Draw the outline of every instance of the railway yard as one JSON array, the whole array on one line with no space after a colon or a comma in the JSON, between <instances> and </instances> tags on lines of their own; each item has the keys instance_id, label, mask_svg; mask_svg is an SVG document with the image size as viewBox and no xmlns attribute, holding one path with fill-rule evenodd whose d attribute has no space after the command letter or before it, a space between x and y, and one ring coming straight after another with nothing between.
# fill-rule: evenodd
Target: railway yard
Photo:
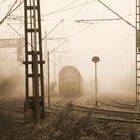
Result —
<instances>
[{"instance_id":1,"label":"railway yard","mask_svg":"<svg viewBox=\"0 0 140 140\"><path fill-rule=\"evenodd\" d=\"M119 0L115 1L105 0L62 0L58 1L54 0L0 0L0 63L1 61L0 73L0 140L140 140L140 0Z\"/></svg>"}]
</instances>

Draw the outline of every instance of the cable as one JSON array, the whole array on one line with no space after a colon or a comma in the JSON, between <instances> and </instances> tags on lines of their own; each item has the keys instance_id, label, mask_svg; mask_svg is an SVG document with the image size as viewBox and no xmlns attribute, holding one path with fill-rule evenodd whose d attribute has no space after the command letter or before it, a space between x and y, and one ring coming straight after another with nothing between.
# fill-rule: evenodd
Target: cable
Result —
<instances>
[{"instance_id":1,"label":"cable","mask_svg":"<svg viewBox=\"0 0 140 140\"><path fill-rule=\"evenodd\" d=\"M79 1L80 0L77 0L73 1L74 2L67 4L69 5L66 5L50 13L52 13L57 12L66 8Z\"/></svg>"},{"instance_id":2,"label":"cable","mask_svg":"<svg viewBox=\"0 0 140 140\"><path fill-rule=\"evenodd\" d=\"M54 50L49 53L50 54L54 52L67 42L69 41L67 40L65 40L65 41L55 48Z\"/></svg>"},{"instance_id":3,"label":"cable","mask_svg":"<svg viewBox=\"0 0 140 140\"><path fill-rule=\"evenodd\" d=\"M23 36L19 33L8 23L7 24L8 26L18 34L21 38L25 40Z\"/></svg>"},{"instance_id":4,"label":"cable","mask_svg":"<svg viewBox=\"0 0 140 140\"><path fill-rule=\"evenodd\" d=\"M72 19L76 17L80 12L81 14L81 12L83 8L82 6L81 9L80 9L71 17L67 19Z\"/></svg>"},{"instance_id":5,"label":"cable","mask_svg":"<svg viewBox=\"0 0 140 140\"><path fill-rule=\"evenodd\" d=\"M0 2L0 5L4 3L4 2L8 0L2 0L4 1Z\"/></svg>"},{"instance_id":6,"label":"cable","mask_svg":"<svg viewBox=\"0 0 140 140\"><path fill-rule=\"evenodd\" d=\"M11 16L7 17L7 20L16 20L24 23L24 20L22 20L23 18L23 16L15 15L9 15Z\"/></svg>"},{"instance_id":7,"label":"cable","mask_svg":"<svg viewBox=\"0 0 140 140\"><path fill-rule=\"evenodd\" d=\"M5 20L5 19L13 13L24 1L23 1L12 10L12 9L15 5L17 1L18 0L16 0L10 9L7 13L5 17L0 21L0 26Z\"/></svg>"},{"instance_id":8,"label":"cable","mask_svg":"<svg viewBox=\"0 0 140 140\"><path fill-rule=\"evenodd\" d=\"M12 26L10 27L10 24L13 24L11 23L7 23L7 24L14 32L12 33L11 34L9 38L10 39L11 39L15 36L13 35L18 35L17 32L18 31L15 31L15 30ZM16 29L17 30L19 31L22 27L20 27ZM13 23L15 25L16 23ZM17 23L17 24L18 24L19 23ZM9 25L8 25L8 24L9 24Z\"/></svg>"},{"instance_id":9,"label":"cable","mask_svg":"<svg viewBox=\"0 0 140 140\"><path fill-rule=\"evenodd\" d=\"M106 21L110 21L119 20L123 20L120 18L105 18L101 19L88 19L82 20L84 19L80 20L74 20L75 22L80 23L95 24L90 22L92 21L96 21L94 22L98 21L96 22L100 21L104 21L102 22ZM124 16L123 18L133 16L131 15L126 15L128 16Z\"/></svg>"},{"instance_id":10,"label":"cable","mask_svg":"<svg viewBox=\"0 0 140 140\"><path fill-rule=\"evenodd\" d=\"M86 9L85 13L82 18L83 20L88 11L89 5L87 5L86 8ZM88 0L87 1L88 4Z\"/></svg>"},{"instance_id":11,"label":"cable","mask_svg":"<svg viewBox=\"0 0 140 140\"><path fill-rule=\"evenodd\" d=\"M73 7L62 10L57 11L59 10L52 12L51 12L47 14L43 15L45 16L48 16L54 14L66 11L71 10L78 7L82 7L81 6L89 4L97 0L92 0L87 3L88 2L86 2Z\"/></svg>"},{"instance_id":12,"label":"cable","mask_svg":"<svg viewBox=\"0 0 140 140\"><path fill-rule=\"evenodd\" d=\"M123 20L125 22L132 27L136 29L136 27L126 20L120 15L109 7L105 4L99 0L97 0L98 2L102 4L102 5L108 9L113 13Z\"/></svg>"},{"instance_id":13,"label":"cable","mask_svg":"<svg viewBox=\"0 0 140 140\"><path fill-rule=\"evenodd\" d=\"M55 64L59 69L60 67L57 63L53 62L50 58L49 61L53 64Z\"/></svg>"},{"instance_id":14,"label":"cable","mask_svg":"<svg viewBox=\"0 0 140 140\"><path fill-rule=\"evenodd\" d=\"M93 25L94 25L96 24L91 24L89 25L88 25L85 27L76 32L71 34L72 35L67 36L67 38L69 38L85 30Z\"/></svg>"},{"instance_id":15,"label":"cable","mask_svg":"<svg viewBox=\"0 0 140 140\"><path fill-rule=\"evenodd\" d=\"M60 58L56 60L56 63L62 60L62 58L64 58L66 54L64 54L64 55L60 57ZM70 52L65 52L68 53Z\"/></svg>"},{"instance_id":16,"label":"cable","mask_svg":"<svg viewBox=\"0 0 140 140\"><path fill-rule=\"evenodd\" d=\"M0 24L2 24L7 17L8 17L10 12L17 2L17 0L16 0L11 7L4 18L0 21Z\"/></svg>"},{"instance_id":17,"label":"cable","mask_svg":"<svg viewBox=\"0 0 140 140\"><path fill-rule=\"evenodd\" d=\"M7 23L8 26L13 30L25 41L25 38L19 33L9 24ZM28 46L29 44L32 48L32 46L28 41Z\"/></svg>"},{"instance_id":18,"label":"cable","mask_svg":"<svg viewBox=\"0 0 140 140\"><path fill-rule=\"evenodd\" d=\"M65 20L62 19L58 24L53 27L53 29L48 32L42 39L43 40L52 32Z\"/></svg>"},{"instance_id":19,"label":"cable","mask_svg":"<svg viewBox=\"0 0 140 140\"><path fill-rule=\"evenodd\" d=\"M8 53L7 55L0 59L0 61L5 61L3 60L8 61L6 59L10 57L8 56L10 56L14 53L12 52Z\"/></svg>"},{"instance_id":20,"label":"cable","mask_svg":"<svg viewBox=\"0 0 140 140\"><path fill-rule=\"evenodd\" d=\"M9 17L20 5L24 2L24 0L20 2L19 5L18 5L9 13Z\"/></svg>"},{"instance_id":21,"label":"cable","mask_svg":"<svg viewBox=\"0 0 140 140\"><path fill-rule=\"evenodd\" d=\"M121 18L105 18L107 19L103 18L105 19L94 19L82 20L75 20L75 22L81 23L79 22L84 22L87 21L85 22L90 21L106 21L117 20L121 20Z\"/></svg>"}]
</instances>

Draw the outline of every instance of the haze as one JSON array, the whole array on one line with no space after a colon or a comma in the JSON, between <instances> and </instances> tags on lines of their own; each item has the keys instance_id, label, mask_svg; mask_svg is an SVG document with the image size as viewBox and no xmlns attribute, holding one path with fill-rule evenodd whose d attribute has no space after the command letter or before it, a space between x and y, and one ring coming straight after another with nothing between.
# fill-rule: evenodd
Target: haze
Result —
<instances>
[{"instance_id":1,"label":"haze","mask_svg":"<svg viewBox=\"0 0 140 140\"><path fill-rule=\"evenodd\" d=\"M119 94L117 93L135 96L135 29L123 21L121 20L109 21L89 22L94 24L84 23L78 23L74 20L98 19L109 18L119 18L103 6L97 1L91 2L91 4L89 0L80 0L65 8L63 10L70 8L70 9L65 11L61 11L60 8L73 2L70 0L41 0L42 16L42 36L44 36L45 32L49 33L62 19L64 20L59 26L48 35L48 37L65 37L69 40L67 42L57 49L57 51L66 51L71 50L70 52L64 53L55 53L56 62L56 76L61 68L66 65L72 65L77 67L81 74L83 78L85 85L85 94L94 92L94 63L90 62L93 56L100 56L100 61L98 64L98 81L99 91L102 95L106 93ZM3 75L11 75L17 72L24 76L24 66L20 66L16 58L16 49L7 49L1 48L0 53L0 57L1 63L0 72L5 74ZM103 2L109 6L110 8L114 10L132 24L135 25L135 1L131 0L104 0ZM0 27L0 38L15 38L20 36L8 26L7 23L11 23L12 27L16 29L24 37L24 28L23 24L18 24L21 22L14 20L6 20ZM47 42L47 49L51 51L55 48L61 44L66 40L48 40ZM12 3L12 0L0 5L0 19L2 19ZM23 15L23 7L14 13L16 15ZM53 81L54 67L53 62L51 64L51 71L52 79ZM55 55L51 54L51 62L55 61L54 60L54 56ZM83 4L84 3L90 3L74 8L73 7ZM43 46L46 46L43 40ZM57 11L55 10L60 9ZM56 11L53 13L51 12Z\"/></svg>"}]
</instances>

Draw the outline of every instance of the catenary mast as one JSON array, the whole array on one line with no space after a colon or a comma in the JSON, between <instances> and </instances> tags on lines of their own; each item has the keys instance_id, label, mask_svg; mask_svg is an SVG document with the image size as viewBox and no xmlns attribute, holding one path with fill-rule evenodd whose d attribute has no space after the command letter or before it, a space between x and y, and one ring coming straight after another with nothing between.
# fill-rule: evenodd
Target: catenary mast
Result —
<instances>
[{"instance_id":1,"label":"catenary mast","mask_svg":"<svg viewBox=\"0 0 140 140\"><path fill-rule=\"evenodd\" d=\"M24 7L25 27L25 62L24 60L25 68L25 93L26 91L25 105L24 110L25 108L25 116L28 116L28 110L31 110L33 115L33 116L37 122L42 118L44 118L45 112L44 90L43 71L43 65L44 61L43 60L42 49L41 30L41 26L40 7L40 0L25 0L24 3Z\"/></svg>"}]
</instances>

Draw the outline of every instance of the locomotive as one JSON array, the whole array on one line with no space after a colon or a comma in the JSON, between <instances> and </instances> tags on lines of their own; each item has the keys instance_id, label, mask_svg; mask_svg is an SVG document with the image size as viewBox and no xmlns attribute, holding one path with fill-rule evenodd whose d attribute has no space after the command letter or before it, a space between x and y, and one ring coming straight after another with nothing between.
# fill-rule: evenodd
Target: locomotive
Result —
<instances>
[{"instance_id":1,"label":"locomotive","mask_svg":"<svg viewBox=\"0 0 140 140\"><path fill-rule=\"evenodd\" d=\"M65 66L64 69L63 67L59 73L59 94L63 96L64 97L78 97L82 95L83 94L82 91L83 91L82 86L82 78L80 72L73 66Z\"/></svg>"}]
</instances>

